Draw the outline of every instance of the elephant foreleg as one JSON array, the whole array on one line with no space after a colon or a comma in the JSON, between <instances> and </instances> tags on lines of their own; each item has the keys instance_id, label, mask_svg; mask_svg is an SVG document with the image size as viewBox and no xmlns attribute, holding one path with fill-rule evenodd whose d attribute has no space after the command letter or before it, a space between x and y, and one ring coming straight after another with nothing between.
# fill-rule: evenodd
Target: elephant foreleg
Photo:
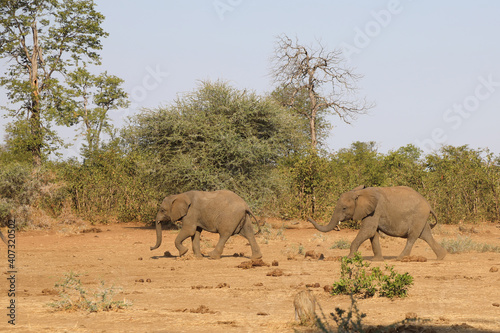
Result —
<instances>
[{"instance_id":1,"label":"elephant foreleg","mask_svg":"<svg viewBox=\"0 0 500 333\"><path fill-rule=\"evenodd\" d=\"M197 228L194 235L192 237L191 235L192 242L192 246L194 255L199 258L203 257L201 251L200 247L201 233L202 229L201 228Z\"/></svg>"},{"instance_id":2,"label":"elephant foreleg","mask_svg":"<svg viewBox=\"0 0 500 333\"><path fill-rule=\"evenodd\" d=\"M375 239L377 232L377 220L372 217L368 217L363 220L361 226L360 230L355 238L352 242L350 248L350 252L348 256L349 258L353 258L355 254L358 250L361 244L365 241L369 239L373 239L380 249L379 236ZM372 244L373 246L373 241Z\"/></svg>"},{"instance_id":3,"label":"elephant foreleg","mask_svg":"<svg viewBox=\"0 0 500 333\"><path fill-rule=\"evenodd\" d=\"M188 248L181 244L187 238L195 235L194 231L187 230L186 228L182 228L179 232L175 240L175 245L179 252L179 256L181 256L185 254L188 250Z\"/></svg>"}]
</instances>

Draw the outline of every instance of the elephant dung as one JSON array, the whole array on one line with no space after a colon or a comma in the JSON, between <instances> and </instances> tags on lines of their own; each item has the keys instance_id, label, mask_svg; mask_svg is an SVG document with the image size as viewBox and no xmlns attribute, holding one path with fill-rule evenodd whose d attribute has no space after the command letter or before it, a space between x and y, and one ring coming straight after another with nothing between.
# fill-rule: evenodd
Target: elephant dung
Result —
<instances>
[{"instance_id":1,"label":"elephant dung","mask_svg":"<svg viewBox=\"0 0 500 333\"><path fill-rule=\"evenodd\" d=\"M305 258L310 258L316 260L324 260L324 258L325 258L323 254L317 254L314 250L310 250L305 253Z\"/></svg>"},{"instance_id":2,"label":"elephant dung","mask_svg":"<svg viewBox=\"0 0 500 333\"><path fill-rule=\"evenodd\" d=\"M243 262L237 266L235 267L240 268L247 269L255 267L261 267L265 266L267 267L270 265L266 263L261 259L254 259L252 260Z\"/></svg>"},{"instance_id":3,"label":"elephant dung","mask_svg":"<svg viewBox=\"0 0 500 333\"><path fill-rule=\"evenodd\" d=\"M274 269L274 270L266 274L268 276L276 277L283 276L284 274L283 270L279 269Z\"/></svg>"}]
</instances>

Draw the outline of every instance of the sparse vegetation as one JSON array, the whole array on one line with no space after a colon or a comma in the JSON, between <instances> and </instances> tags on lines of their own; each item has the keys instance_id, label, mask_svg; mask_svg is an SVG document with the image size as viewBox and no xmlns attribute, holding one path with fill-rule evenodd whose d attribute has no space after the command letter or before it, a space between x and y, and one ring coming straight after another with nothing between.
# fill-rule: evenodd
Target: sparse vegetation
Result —
<instances>
[{"instance_id":1,"label":"sparse vegetation","mask_svg":"<svg viewBox=\"0 0 500 333\"><path fill-rule=\"evenodd\" d=\"M351 308L347 311L340 308L335 308L335 313L330 313L331 317L337 326L336 333L366 332L362 321L366 316L366 314L360 312L357 306L357 302L355 298L351 296ZM326 318L323 313L323 319L319 318L317 320L317 326L321 331L326 333L334 331L329 324Z\"/></svg>"},{"instance_id":2,"label":"sparse vegetation","mask_svg":"<svg viewBox=\"0 0 500 333\"><path fill-rule=\"evenodd\" d=\"M500 253L500 246L493 246L488 244L484 244L475 242L468 236L458 236L454 239L443 239L441 242L441 246L446 249L449 253L456 254L454 253L475 252L493 252Z\"/></svg>"},{"instance_id":3,"label":"sparse vegetation","mask_svg":"<svg viewBox=\"0 0 500 333\"><path fill-rule=\"evenodd\" d=\"M332 249L349 249L350 247L350 242L344 239L340 239L340 240L335 241L333 245L329 248Z\"/></svg>"},{"instance_id":4,"label":"sparse vegetation","mask_svg":"<svg viewBox=\"0 0 500 333\"><path fill-rule=\"evenodd\" d=\"M371 297L377 293L382 297L386 297L391 298L398 297L402 298L407 296L408 289L413 283L413 277L408 273L400 274L395 272L393 267L386 265L385 269L389 274L384 273L382 269L376 267L369 269L370 264L363 260L359 252L352 258L343 257L341 261L341 279L333 284L332 295L344 294L349 295L357 295L361 297Z\"/></svg>"},{"instance_id":5,"label":"sparse vegetation","mask_svg":"<svg viewBox=\"0 0 500 333\"><path fill-rule=\"evenodd\" d=\"M80 310L92 312L109 311L121 309L131 306L131 304L126 301L119 301L113 300L113 296L117 293L115 287L106 287L104 281L102 281L98 290L94 291L89 291L84 288L79 276L81 275L71 272L66 274L64 278L59 282L55 284L56 289L58 289L60 300L55 302L49 303L48 305L56 310L65 311L71 311Z\"/></svg>"},{"instance_id":6,"label":"sparse vegetation","mask_svg":"<svg viewBox=\"0 0 500 333\"><path fill-rule=\"evenodd\" d=\"M316 325L320 330L321 332L330 333L336 332L337 333L354 333L375 332L379 333L400 332L406 332L407 325L426 321L419 318L408 318L399 322L386 326L370 327L363 323L363 319L366 318L366 314L362 313L357 306L357 301L351 294L351 305L348 311L340 308L335 308L335 313L330 313L330 317L335 323L337 327L336 329L332 328L323 312L321 317L317 317Z\"/></svg>"}]
</instances>

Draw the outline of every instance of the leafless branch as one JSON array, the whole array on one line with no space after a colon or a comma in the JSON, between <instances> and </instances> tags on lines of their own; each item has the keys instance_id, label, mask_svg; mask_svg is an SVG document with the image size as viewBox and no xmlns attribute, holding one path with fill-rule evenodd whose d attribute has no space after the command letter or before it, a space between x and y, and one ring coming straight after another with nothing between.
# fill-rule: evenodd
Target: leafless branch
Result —
<instances>
[{"instance_id":1,"label":"leafless branch","mask_svg":"<svg viewBox=\"0 0 500 333\"><path fill-rule=\"evenodd\" d=\"M293 106L299 91L306 91L310 101L309 110L300 110L299 112L307 117L310 123L312 149L316 149L316 118L319 112L328 112L338 115L341 120L349 124L351 120L356 119L357 115L364 114L373 106L364 100L355 98L357 90L356 84L362 76L357 74L344 64L341 50L328 51L319 41L316 47L309 48L299 44L297 39L293 40L285 35L279 35L277 39L274 52L271 74L275 84L291 91L290 101L286 104Z\"/></svg>"}]
</instances>

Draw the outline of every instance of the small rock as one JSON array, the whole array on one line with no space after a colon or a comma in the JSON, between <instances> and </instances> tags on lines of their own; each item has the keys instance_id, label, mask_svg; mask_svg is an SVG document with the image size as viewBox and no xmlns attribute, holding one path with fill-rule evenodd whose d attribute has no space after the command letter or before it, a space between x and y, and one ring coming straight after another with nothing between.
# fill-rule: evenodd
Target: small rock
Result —
<instances>
[{"instance_id":1,"label":"small rock","mask_svg":"<svg viewBox=\"0 0 500 333\"><path fill-rule=\"evenodd\" d=\"M320 288L320 284L318 283L314 283L312 284L306 284L306 287L311 288Z\"/></svg>"},{"instance_id":2,"label":"small rock","mask_svg":"<svg viewBox=\"0 0 500 333\"><path fill-rule=\"evenodd\" d=\"M139 257L138 260L143 260L143 258L141 257Z\"/></svg>"},{"instance_id":3,"label":"small rock","mask_svg":"<svg viewBox=\"0 0 500 333\"><path fill-rule=\"evenodd\" d=\"M489 271L493 273L496 272L500 271L499 270L498 267L491 267Z\"/></svg>"},{"instance_id":4,"label":"small rock","mask_svg":"<svg viewBox=\"0 0 500 333\"><path fill-rule=\"evenodd\" d=\"M492 305L496 307L500 307L500 303L493 303Z\"/></svg>"},{"instance_id":5,"label":"small rock","mask_svg":"<svg viewBox=\"0 0 500 333\"><path fill-rule=\"evenodd\" d=\"M260 316L268 316L269 314L270 313L262 312L258 312L257 315Z\"/></svg>"},{"instance_id":6,"label":"small rock","mask_svg":"<svg viewBox=\"0 0 500 333\"><path fill-rule=\"evenodd\" d=\"M325 292L330 293L331 293L332 289L333 291L333 286L331 285L325 285L323 288Z\"/></svg>"},{"instance_id":7,"label":"small rock","mask_svg":"<svg viewBox=\"0 0 500 333\"><path fill-rule=\"evenodd\" d=\"M146 279L147 284L148 283L151 283L152 281L152 280L148 278L149 279Z\"/></svg>"},{"instance_id":8,"label":"small rock","mask_svg":"<svg viewBox=\"0 0 500 333\"><path fill-rule=\"evenodd\" d=\"M279 266L279 262L277 260L273 260L272 265L273 266Z\"/></svg>"},{"instance_id":9,"label":"small rock","mask_svg":"<svg viewBox=\"0 0 500 333\"><path fill-rule=\"evenodd\" d=\"M144 279L136 279L135 282L137 282L144 283Z\"/></svg>"},{"instance_id":10,"label":"small rock","mask_svg":"<svg viewBox=\"0 0 500 333\"><path fill-rule=\"evenodd\" d=\"M168 258L173 257L174 257L169 251L165 251L164 254L165 257L170 257Z\"/></svg>"},{"instance_id":11,"label":"small rock","mask_svg":"<svg viewBox=\"0 0 500 333\"><path fill-rule=\"evenodd\" d=\"M255 283L254 286L263 286L263 283L261 282L257 283Z\"/></svg>"}]
</instances>

